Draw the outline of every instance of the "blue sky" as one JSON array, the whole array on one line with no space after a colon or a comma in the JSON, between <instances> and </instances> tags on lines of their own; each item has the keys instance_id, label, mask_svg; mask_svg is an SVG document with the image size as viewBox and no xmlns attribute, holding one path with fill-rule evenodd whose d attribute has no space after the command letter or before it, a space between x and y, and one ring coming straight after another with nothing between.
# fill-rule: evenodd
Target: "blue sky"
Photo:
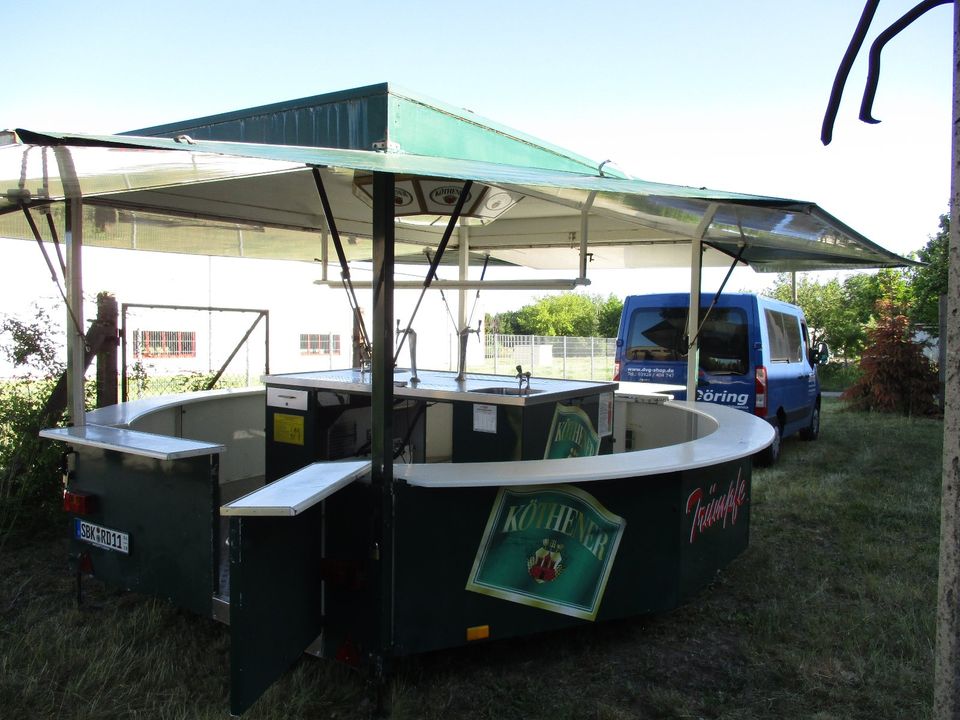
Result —
<instances>
[{"instance_id":1,"label":"blue sky","mask_svg":"<svg viewBox=\"0 0 960 720\"><path fill-rule=\"evenodd\" d=\"M820 125L833 78L863 6L858 0L763 0L660 2L518 2L448 3L412 1L398 3L355 0L349 3L231 0L184 4L35 0L24 13L6 13L6 81L0 104L0 127L112 132L385 81L393 82L599 160L612 159L630 174L641 179L811 200L885 247L903 254L921 248L933 232L949 201L952 8L937 7L895 39L885 52L875 114L883 123L871 127L856 120L866 73L866 48L852 71L830 147L819 144ZM883 0L867 42L915 3Z\"/></svg>"}]
</instances>

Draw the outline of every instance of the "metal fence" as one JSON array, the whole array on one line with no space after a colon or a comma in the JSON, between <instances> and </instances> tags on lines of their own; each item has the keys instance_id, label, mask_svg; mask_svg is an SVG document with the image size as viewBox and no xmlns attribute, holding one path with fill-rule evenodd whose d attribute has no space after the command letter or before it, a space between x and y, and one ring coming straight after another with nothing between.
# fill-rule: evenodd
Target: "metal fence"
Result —
<instances>
[{"instance_id":1,"label":"metal fence","mask_svg":"<svg viewBox=\"0 0 960 720\"><path fill-rule=\"evenodd\" d=\"M485 339L484 363L481 367L469 366L471 371L501 374L515 374L517 365L536 376L591 380L610 380L613 376L616 338L530 336L518 335L486 334Z\"/></svg>"},{"instance_id":2,"label":"metal fence","mask_svg":"<svg viewBox=\"0 0 960 720\"><path fill-rule=\"evenodd\" d=\"M258 384L260 376L269 371L269 312L261 309L124 303L121 307L121 397L123 401L152 396L213 388L242 387Z\"/></svg>"}]
</instances>

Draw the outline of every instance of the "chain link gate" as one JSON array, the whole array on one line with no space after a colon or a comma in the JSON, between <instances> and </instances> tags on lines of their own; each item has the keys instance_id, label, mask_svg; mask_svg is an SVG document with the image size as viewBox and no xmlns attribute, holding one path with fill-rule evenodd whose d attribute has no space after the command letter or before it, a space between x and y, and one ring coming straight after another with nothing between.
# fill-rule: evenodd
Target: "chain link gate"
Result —
<instances>
[{"instance_id":1,"label":"chain link gate","mask_svg":"<svg viewBox=\"0 0 960 720\"><path fill-rule=\"evenodd\" d=\"M121 307L121 401L188 391L257 385L261 375L269 373L269 311L264 309L123 303Z\"/></svg>"}]
</instances>

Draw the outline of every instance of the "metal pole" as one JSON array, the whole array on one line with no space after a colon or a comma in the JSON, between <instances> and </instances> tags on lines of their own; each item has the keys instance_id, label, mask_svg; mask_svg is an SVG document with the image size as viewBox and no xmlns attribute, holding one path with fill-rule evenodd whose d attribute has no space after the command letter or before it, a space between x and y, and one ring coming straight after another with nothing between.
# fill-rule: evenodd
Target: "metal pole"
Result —
<instances>
[{"instance_id":1,"label":"metal pole","mask_svg":"<svg viewBox=\"0 0 960 720\"><path fill-rule=\"evenodd\" d=\"M78 194L75 199L67 199L66 204L65 223L66 229L65 236L67 275L65 279L68 310L67 327L67 355L68 409L71 424L76 427L82 427L85 423L85 401L84 384L86 347L83 332L82 242L82 202Z\"/></svg>"},{"instance_id":2,"label":"metal pole","mask_svg":"<svg viewBox=\"0 0 960 720\"><path fill-rule=\"evenodd\" d=\"M469 280L469 228L461 219L461 224L458 230L459 245L458 252L458 267L459 271L458 276L461 281ZM467 296L468 290L465 288L459 290L458 295L458 317L457 328L458 332L465 329L468 321L467 312Z\"/></svg>"},{"instance_id":3,"label":"metal pole","mask_svg":"<svg viewBox=\"0 0 960 720\"><path fill-rule=\"evenodd\" d=\"M719 206L714 202L707 209L691 241L691 266L690 299L688 317L688 341L686 387L687 399L692 401L696 399L696 390L698 375L698 353L699 343L697 337L699 322L699 316L703 239Z\"/></svg>"},{"instance_id":4,"label":"metal pole","mask_svg":"<svg viewBox=\"0 0 960 720\"><path fill-rule=\"evenodd\" d=\"M374 172L373 189L373 255L372 340L373 348L371 390L371 439L372 481L376 496L378 522L375 527L371 556L378 563L375 571L378 577L376 606L378 609L376 623L378 638L374 671L381 681L385 681L392 652L393 634L393 566L394 502L392 437L394 317L393 304L395 180L393 174Z\"/></svg>"},{"instance_id":5,"label":"metal pole","mask_svg":"<svg viewBox=\"0 0 960 720\"><path fill-rule=\"evenodd\" d=\"M563 335L562 342L562 351L563 355L562 366L563 378L566 379L567 377L567 337Z\"/></svg>"},{"instance_id":6,"label":"metal pole","mask_svg":"<svg viewBox=\"0 0 960 720\"><path fill-rule=\"evenodd\" d=\"M691 242L691 262L690 290L687 333L689 346L687 353L686 396L688 400L692 401L696 399L696 391L698 376L698 355L699 345L697 334L699 323L699 315L701 280L702 254L702 240L700 236Z\"/></svg>"},{"instance_id":7,"label":"metal pole","mask_svg":"<svg viewBox=\"0 0 960 720\"><path fill-rule=\"evenodd\" d=\"M954 71L952 140L951 213L948 258L948 280L946 338L947 349L944 394L944 431L938 596L934 689L934 717L942 720L960 718L960 351L960 308L957 303L960 296L960 2L954 2Z\"/></svg>"}]
</instances>

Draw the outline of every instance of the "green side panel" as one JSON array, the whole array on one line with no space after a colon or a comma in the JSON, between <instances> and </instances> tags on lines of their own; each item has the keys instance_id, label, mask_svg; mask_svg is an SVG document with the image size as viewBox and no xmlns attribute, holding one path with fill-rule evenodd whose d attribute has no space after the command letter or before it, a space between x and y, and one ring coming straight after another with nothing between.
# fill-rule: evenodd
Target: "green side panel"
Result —
<instances>
[{"instance_id":1,"label":"green side panel","mask_svg":"<svg viewBox=\"0 0 960 720\"><path fill-rule=\"evenodd\" d=\"M90 553L95 577L113 586L166 599L197 614L210 616L215 584L216 543L219 506L216 455L166 461L78 446L75 471L68 488L92 494L97 497L98 510L83 520L129 535L129 555L102 549L76 539L72 541L72 551Z\"/></svg>"},{"instance_id":2,"label":"green side panel","mask_svg":"<svg viewBox=\"0 0 960 720\"><path fill-rule=\"evenodd\" d=\"M251 706L269 686L285 672L320 634L322 626L322 584L320 574L322 530L322 505L317 505L300 515L292 517L269 517L235 516L230 518L230 634L230 712L238 716Z\"/></svg>"},{"instance_id":3,"label":"green side panel","mask_svg":"<svg viewBox=\"0 0 960 720\"><path fill-rule=\"evenodd\" d=\"M374 544L380 522L379 488L356 481L326 499L326 536L325 555L322 574L325 581L325 599L324 656L342 659L350 663L362 662L383 645L377 607L379 564Z\"/></svg>"},{"instance_id":4,"label":"green side panel","mask_svg":"<svg viewBox=\"0 0 960 720\"><path fill-rule=\"evenodd\" d=\"M454 402L452 418L452 459L454 463L467 462L502 461L518 460L522 459L523 407L500 405L495 406L496 422L496 432L487 432L474 429L474 403L464 402Z\"/></svg>"},{"instance_id":5,"label":"green side panel","mask_svg":"<svg viewBox=\"0 0 960 720\"><path fill-rule=\"evenodd\" d=\"M713 581L718 570L726 566L748 547L749 535L752 459L745 458L740 460L682 473L681 508L683 512L681 540L681 568L680 589L681 599L686 599Z\"/></svg>"},{"instance_id":6,"label":"green side panel","mask_svg":"<svg viewBox=\"0 0 960 720\"><path fill-rule=\"evenodd\" d=\"M386 83L373 85L129 131L121 134L144 136L171 137L185 134L196 140L207 140L363 150L374 150L374 144L389 141L392 147L406 153L519 165L536 168L596 174L598 163L514 129L498 124L467 111ZM606 174L619 175L612 167Z\"/></svg>"},{"instance_id":7,"label":"green side panel","mask_svg":"<svg viewBox=\"0 0 960 720\"><path fill-rule=\"evenodd\" d=\"M322 456L318 447L317 417L313 393L309 393L308 409L304 411L293 409L267 406L265 415L266 419L265 438L265 481L269 483L310 464ZM278 438L278 428L282 436Z\"/></svg>"},{"instance_id":8,"label":"green side panel","mask_svg":"<svg viewBox=\"0 0 960 720\"><path fill-rule=\"evenodd\" d=\"M488 626L492 640L582 625L590 621L465 589L499 488L427 489L407 486L398 489L397 513L395 653L405 655L467 644L467 628ZM677 502L681 476L675 474L578 484L580 488L626 523L597 616L599 621L671 609L680 602L680 510ZM515 561L524 567L538 547L517 547Z\"/></svg>"},{"instance_id":9,"label":"green side panel","mask_svg":"<svg viewBox=\"0 0 960 720\"><path fill-rule=\"evenodd\" d=\"M169 137L185 134L196 140L205 140L367 150L373 150L373 143L385 141L387 133L387 86L383 84L332 93L130 131L123 134Z\"/></svg>"},{"instance_id":10,"label":"green side panel","mask_svg":"<svg viewBox=\"0 0 960 720\"><path fill-rule=\"evenodd\" d=\"M551 402L526 406L496 405L496 432L487 432L474 429L474 406L479 403L455 402L453 406L453 437L452 462L476 462L522 460L541 460L544 456L557 404ZM584 411L595 429L598 423L599 409L599 396L590 396L561 403L565 405L575 405ZM608 438L601 445L601 453L609 453L612 446Z\"/></svg>"},{"instance_id":11,"label":"green side panel","mask_svg":"<svg viewBox=\"0 0 960 720\"><path fill-rule=\"evenodd\" d=\"M390 140L406 153L508 164L527 167L583 173L596 175L598 163L515 130L495 123L464 110L447 107L440 103L399 90L389 95L389 122Z\"/></svg>"}]
</instances>

